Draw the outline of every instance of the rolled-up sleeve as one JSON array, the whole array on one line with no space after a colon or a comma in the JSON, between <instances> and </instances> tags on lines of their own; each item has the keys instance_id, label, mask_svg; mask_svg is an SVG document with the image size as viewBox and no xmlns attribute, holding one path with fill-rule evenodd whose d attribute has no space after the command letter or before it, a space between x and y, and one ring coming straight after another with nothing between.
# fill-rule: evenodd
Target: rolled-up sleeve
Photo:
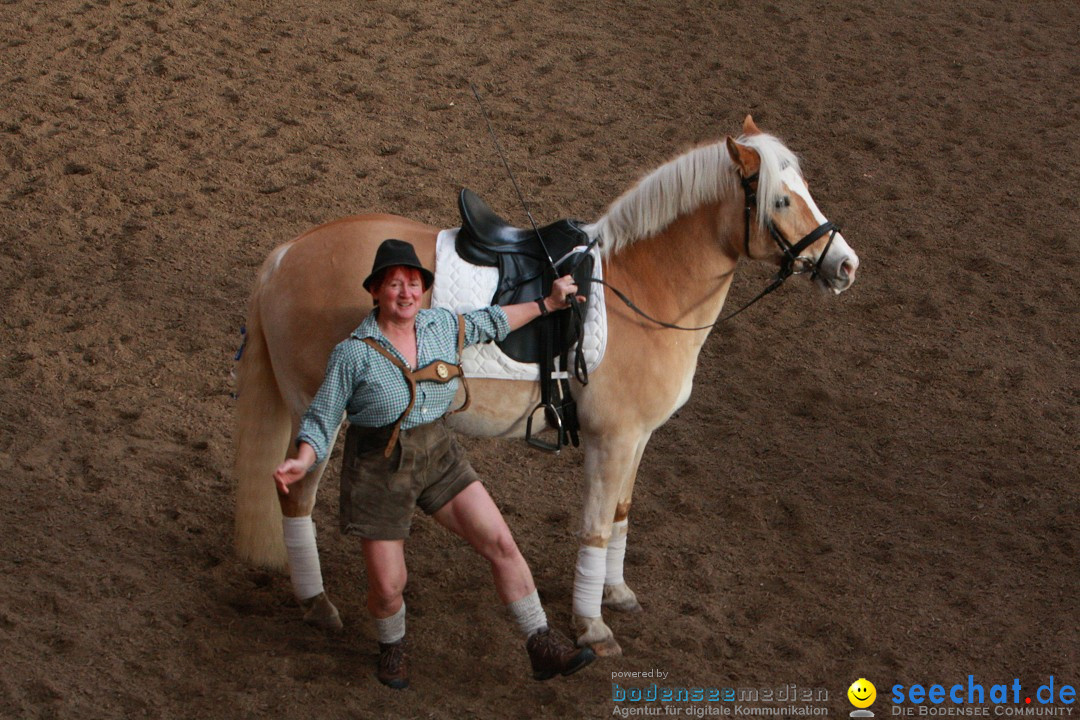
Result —
<instances>
[{"instance_id":1,"label":"rolled-up sleeve","mask_svg":"<svg viewBox=\"0 0 1080 720\"><path fill-rule=\"evenodd\" d=\"M463 315L466 321L465 346L494 341L502 341L510 332L509 322L506 313L500 306L495 305L468 312Z\"/></svg>"},{"instance_id":2,"label":"rolled-up sleeve","mask_svg":"<svg viewBox=\"0 0 1080 720\"><path fill-rule=\"evenodd\" d=\"M332 442L343 419L349 399L354 394L358 380L362 375L362 368L358 367L358 358L346 342L338 345L330 355L322 385L300 422L297 443L305 442L311 446L315 452L317 463L321 463L326 459Z\"/></svg>"}]
</instances>

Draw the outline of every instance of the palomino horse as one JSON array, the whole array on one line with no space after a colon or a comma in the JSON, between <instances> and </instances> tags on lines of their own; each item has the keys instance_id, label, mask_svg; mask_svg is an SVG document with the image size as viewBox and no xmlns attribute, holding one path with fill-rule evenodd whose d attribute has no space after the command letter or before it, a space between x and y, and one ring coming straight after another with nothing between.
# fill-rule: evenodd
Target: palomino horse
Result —
<instances>
[{"instance_id":1,"label":"palomino horse","mask_svg":"<svg viewBox=\"0 0 1080 720\"><path fill-rule=\"evenodd\" d=\"M820 287L838 294L852 285L859 262L856 255L811 199L794 154L773 136L761 133L748 116L741 137L696 148L653 171L611 205L605 215L584 229L603 247L603 278L653 317L686 326L707 326L718 319L740 256L781 265L782 272L807 273ZM250 303L247 346L239 367L236 473L239 485L236 524L238 554L254 563L281 567L287 562L281 518L310 516L323 466L317 467L286 497L278 497L271 474L292 446L299 420L320 385L329 353L371 310L370 297L360 286L379 243L390 236L412 242L425 266L433 268L437 228L392 215L372 214L339 219L311 230L274 250L261 268ZM635 595L622 579L628 517L636 474L650 435L689 399L698 356L709 328L689 332L667 329L637 316L606 289L609 333L605 357L585 386L575 385L584 455L585 489L573 607L578 642L610 656L621 651L601 613L602 606L625 612L641 609ZM520 437L540 395L537 383L475 379L470 410L451 418L457 431L480 436ZM327 625L340 623L324 593L307 600L320 603L305 619Z\"/></svg>"}]
</instances>

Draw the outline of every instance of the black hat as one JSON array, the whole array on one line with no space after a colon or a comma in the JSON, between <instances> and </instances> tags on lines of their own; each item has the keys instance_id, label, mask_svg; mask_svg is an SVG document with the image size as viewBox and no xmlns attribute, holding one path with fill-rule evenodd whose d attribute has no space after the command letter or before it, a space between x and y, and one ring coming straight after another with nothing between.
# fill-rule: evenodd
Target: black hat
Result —
<instances>
[{"instance_id":1,"label":"black hat","mask_svg":"<svg viewBox=\"0 0 1080 720\"><path fill-rule=\"evenodd\" d=\"M434 274L422 266L415 252L413 245L405 241L394 239L387 239L382 242L377 250L371 272L363 282L363 287L367 290L377 274L390 267L401 266L418 269L422 277L423 286L425 291L433 284Z\"/></svg>"}]
</instances>

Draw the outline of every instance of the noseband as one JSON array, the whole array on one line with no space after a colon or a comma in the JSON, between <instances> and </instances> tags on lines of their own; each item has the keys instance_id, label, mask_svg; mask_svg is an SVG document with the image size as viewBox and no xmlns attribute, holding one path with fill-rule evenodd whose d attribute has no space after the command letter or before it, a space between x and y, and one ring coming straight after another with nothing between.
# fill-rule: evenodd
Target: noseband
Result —
<instances>
[{"instance_id":1,"label":"noseband","mask_svg":"<svg viewBox=\"0 0 1080 720\"><path fill-rule=\"evenodd\" d=\"M840 228L829 220L820 225L793 245L786 240L770 219L767 223L767 229L783 254L778 278L781 282L792 275L810 272L812 279L816 279L820 273L823 262L836 235L840 232ZM744 248L746 256L750 258L750 232L752 211L757 202L756 189L752 184L757 182L759 174L755 173L748 177L740 177L745 199L744 208ZM800 256L802 252L826 233L830 233L826 246L815 263L811 258Z\"/></svg>"}]
</instances>

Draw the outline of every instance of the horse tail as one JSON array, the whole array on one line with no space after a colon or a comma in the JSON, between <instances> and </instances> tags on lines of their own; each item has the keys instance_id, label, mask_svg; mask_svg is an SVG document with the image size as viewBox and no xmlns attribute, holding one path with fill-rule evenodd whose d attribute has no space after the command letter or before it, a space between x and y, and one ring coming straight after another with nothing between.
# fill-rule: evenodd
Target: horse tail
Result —
<instances>
[{"instance_id":1,"label":"horse tail","mask_svg":"<svg viewBox=\"0 0 1080 720\"><path fill-rule=\"evenodd\" d=\"M285 457L291 434L291 417L274 374L260 313L258 286L252 296L249 307L246 342L238 367L236 428L234 466L237 489L235 516L235 546L238 557L255 565L278 569L286 568L286 553L282 530L282 514L272 476L276 467Z\"/></svg>"}]
</instances>

